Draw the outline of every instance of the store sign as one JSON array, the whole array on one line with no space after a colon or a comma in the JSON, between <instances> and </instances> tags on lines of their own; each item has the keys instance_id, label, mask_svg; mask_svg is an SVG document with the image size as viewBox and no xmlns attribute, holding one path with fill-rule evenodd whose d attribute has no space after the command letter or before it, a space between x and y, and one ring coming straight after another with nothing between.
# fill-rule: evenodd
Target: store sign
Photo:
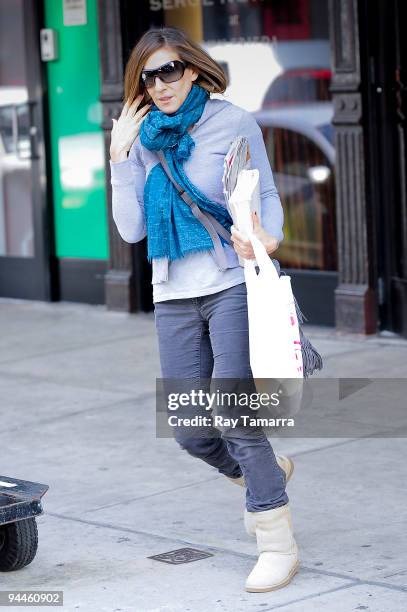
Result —
<instances>
[{"instance_id":1,"label":"store sign","mask_svg":"<svg viewBox=\"0 0 407 612\"><path fill-rule=\"evenodd\" d=\"M86 0L63 0L63 20L64 26L85 25L87 24Z\"/></svg>"}]
</instances>

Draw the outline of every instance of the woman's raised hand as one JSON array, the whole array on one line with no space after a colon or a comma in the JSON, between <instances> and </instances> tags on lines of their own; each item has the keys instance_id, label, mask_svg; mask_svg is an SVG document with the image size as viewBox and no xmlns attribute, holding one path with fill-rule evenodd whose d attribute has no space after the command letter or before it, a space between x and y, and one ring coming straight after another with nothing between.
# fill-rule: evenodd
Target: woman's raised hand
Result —
<instances>
[{"instance_id":1,"label":"woman's raised hand","mask_svg":"<svg viewBox=\"0 0 407 612\"><path fill-rule=\"evenodd\" d=\"M148 112L152 104L147 104L137 111L144 94L140 94L132 103L126 102L118 119L112 119L113 123L111 134L110 156L112 162L122 161L127 159L127 154L139 133L140 127Z\"/></svg>"}]
</instances>

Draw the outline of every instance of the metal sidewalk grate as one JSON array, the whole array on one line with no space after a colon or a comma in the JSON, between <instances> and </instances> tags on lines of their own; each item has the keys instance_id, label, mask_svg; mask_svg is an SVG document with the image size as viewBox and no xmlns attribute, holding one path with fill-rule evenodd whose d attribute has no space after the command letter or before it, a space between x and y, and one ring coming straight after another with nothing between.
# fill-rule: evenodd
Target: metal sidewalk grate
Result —
<instances>
[{"instance_id":1,"label":"metal sidewalk grate","mask_svg":"<svg viewBox=\"0 0 407 612\"><path fill-rule=\"evenodd\" d=\"M201 551L196 549L190 548L182 548L163 553L147 557L148 558L167 563L172 564L181 564L188 563L199 560L209 557L214 556L213 554Z\"/></svg>"}]
</instances>

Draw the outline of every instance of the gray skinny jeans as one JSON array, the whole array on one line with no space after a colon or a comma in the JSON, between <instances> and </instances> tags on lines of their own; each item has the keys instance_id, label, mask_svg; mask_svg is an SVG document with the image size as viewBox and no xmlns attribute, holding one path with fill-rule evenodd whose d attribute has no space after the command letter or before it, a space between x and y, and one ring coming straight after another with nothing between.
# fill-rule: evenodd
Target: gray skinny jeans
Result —
<instances>
[{"instance_id":1,"label":"gray skinny jeans","mask_svg":"<svg viewBox=\"0 0 407 612\"><path fill-rule=\"evenodd\" d=\"M183 384L190 384L189 389L200 386L201 379L217 378L253 379L250 367L246 284L242 283L210 295L181 299L173 299L155 303L154 308L162 375L162 379L183 379ZM194 427L192 437L190 427L176 427L174 436L179 445L191 455L201 459L218 470L222 474L234 478L244 475L246 484L246 509L252 512L263 511L284 505L289 501L285 489L285 474L278 464L270 442L261 428L236 427L219 429L212 426L210 432L206 426L203 432Z\"/></svg>"}]
</instances>

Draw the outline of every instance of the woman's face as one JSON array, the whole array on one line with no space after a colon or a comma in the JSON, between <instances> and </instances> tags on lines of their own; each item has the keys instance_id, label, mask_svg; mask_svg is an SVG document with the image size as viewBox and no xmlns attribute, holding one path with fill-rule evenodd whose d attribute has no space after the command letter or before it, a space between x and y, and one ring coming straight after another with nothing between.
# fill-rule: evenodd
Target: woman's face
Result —
<instances>
[{"instance_id":1,"label":"woman's face","mask_svg":"<svg viewBox=\"0 0 407 612\"><path fill-rule=\"evenodd\" d=\"M191 68L187 67L182 78L180 80L170 83L165 83L157 76L155 79L155 84L152 88L147 88L147 92L160 111L169 114L176 112L180 107L186 98L191 89L193 82L198 78L198 73ZM166 63L175 60L180 60L178 53L174 50L168 47L164 47L154 52L148 59L143 67L146 70L154 70Z\"/></svg>"}]
</instances>

